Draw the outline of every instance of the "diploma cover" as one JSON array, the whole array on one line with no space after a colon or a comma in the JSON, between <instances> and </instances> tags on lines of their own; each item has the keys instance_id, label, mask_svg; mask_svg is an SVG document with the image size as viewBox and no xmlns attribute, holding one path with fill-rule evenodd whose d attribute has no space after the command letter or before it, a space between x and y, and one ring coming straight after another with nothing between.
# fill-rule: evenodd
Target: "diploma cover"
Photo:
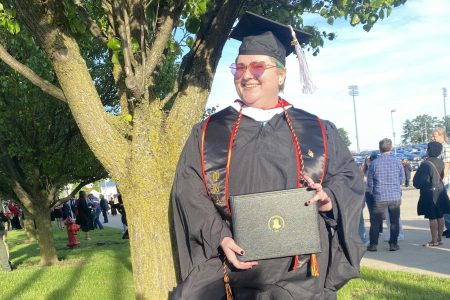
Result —
<instances>
[{"instance_id":1,"label":"diploma cover","mask_svg":"<svg viewBox=\"0 0 450 300\"><path fill-rule=\"evenodd\" d=\"M249 261L291 256L321 252L321 245L319 229L319 217L317 203L306 207L305 202L314 196L315 192L302 189L296 189L241 195L229 197L232 216L232 226L235 243L245 250L245 255L238 256L239 261Z\"/></svg>"}]
</instances>

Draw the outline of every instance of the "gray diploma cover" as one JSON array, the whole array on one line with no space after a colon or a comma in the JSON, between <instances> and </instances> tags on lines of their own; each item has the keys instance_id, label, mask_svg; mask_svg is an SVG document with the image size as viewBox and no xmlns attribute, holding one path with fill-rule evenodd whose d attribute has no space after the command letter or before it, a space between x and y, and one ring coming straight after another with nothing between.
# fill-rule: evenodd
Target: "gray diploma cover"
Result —
<instances>
[{"instance_id":1,"label":"gray diploma cover","mask_svg":"<svg viewBox=\"0 0 450 300\"><path fill-rule=\"evenodd\" d=\"M245 251L245 255L238 256L239 261L249 261L306 254L321 252L321 244L319 230L319 217L317 203L306 207L305 202L314 196L315 192L302 188L287 190L231 196L230 200L232 216L232 225L235 242Z\"/></svg>"}]
</instances>

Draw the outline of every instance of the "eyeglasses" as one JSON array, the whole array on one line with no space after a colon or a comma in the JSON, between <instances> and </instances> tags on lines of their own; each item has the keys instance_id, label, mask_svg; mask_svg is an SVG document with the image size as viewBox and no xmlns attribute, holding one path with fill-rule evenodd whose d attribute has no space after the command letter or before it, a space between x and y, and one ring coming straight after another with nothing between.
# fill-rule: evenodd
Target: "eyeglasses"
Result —
<instances>
[{"instance_id":1,"label":"eyeglasses","mask_svg":"<svg viewBox=\"0 0 450 300\"><path fill-rule=\"evenodd\" d=\"M262 76L266 69L268 69L276 67L276 65L268 65L268 67L264 61L253 61L255 62L251 62L248 66L242 63L233 63L230 65L230 69L232 74L233 75L235 80L237 80L241 78L247 69L248 68L251 74L256 78L258 78Z\"/></svg>"}]
</instances>

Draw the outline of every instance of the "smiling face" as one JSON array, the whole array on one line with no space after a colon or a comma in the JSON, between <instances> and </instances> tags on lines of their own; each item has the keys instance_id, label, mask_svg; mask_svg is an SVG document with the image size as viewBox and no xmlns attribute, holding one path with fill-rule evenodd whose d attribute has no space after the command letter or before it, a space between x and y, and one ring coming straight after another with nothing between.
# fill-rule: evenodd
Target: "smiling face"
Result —
<instances>
[{"instance_id":1,"label":"smiling face","mask_svg":"<svg viewBox=\"0 0 450 300\"><path fill-rule=\"evenodd\" d=\"M278 101L279 87L284 81L286 74L285 69L280 69L276 67L272 67L266 69L262 75L258 77L252 74L248 68L240 78L234 80L236 90L239 96L244 103L249 106L264 109L269 109L275 107ZM243 64L247 66L253 62L264 62L267 67L275 65L271 57L264 55L239 55L236 61L237 64Z\"/></svg>"}]
</instances>

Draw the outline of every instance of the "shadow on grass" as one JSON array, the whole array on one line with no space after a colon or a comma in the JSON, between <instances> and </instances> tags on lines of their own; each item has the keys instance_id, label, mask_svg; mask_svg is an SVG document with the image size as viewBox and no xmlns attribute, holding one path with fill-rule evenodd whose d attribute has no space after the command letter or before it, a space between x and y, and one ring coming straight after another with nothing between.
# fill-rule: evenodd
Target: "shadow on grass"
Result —
<instances>
[{"instance_id":1,"label":"shadow on grass","mask_svg":"<svg viewBox=\"0 0 450 300\"><path fill-rule=\"evenodd\" d=\"M23 284L22 284L8 294L6 294L6 295L2 293L2 299L16 299L20 298L23 292L28 290L32 285L37 280L44 274L45 270L40 268L41 269L38 269L34 272L29 275L26 280L23 280Z\"/></svg>"},{"instance_id":2,"label":"shadow on grass","mask_svg":"<svg viewBox=\"0 0 450 300\"><path fill-rule=\"evenodd\" d=\"M339 299L421 299L430 299L439 300L450 299L450 291L446 288L444 288L445 284L440 281L441 279L436 278L437 282L440 282L442 288L436 288L436 285L427 286L421 281L422 276L416 275L415 280L407 279L400 273L396 273L393 275L384 275L384 273L368 273L365 271L362 275L362 282L356 283L346 292L352 296L348 297L339 297ZM423 277L423 281L429 280L424 275ZM405 275L410 275L412 274L406 273Z\"/></svg>"},{"instance_id":3,"label":"shadow on grass","mask_svg":"<svg viewBox=\"0 0 450 300\"><path fill-rule=\"evenodd\" d=\"M69 299L74 292L73 287L77 285L78 281L82 278L83 271L83 267L84 263L79 263L72 271L69 276L66 277L62 286L52 291L48 295L46 299ZM93 253L94 252L87 252L90 254L84 256L85 260L89 261Z\"/></svg>"},{"instance_id":4,"label":"shadow on grass","mask_svg":"<svg viewBox=\"0 0 450 300\"><path fill-rule=\"evenodd\" d=\"M105 263L105 267L97 272L108 274L96 282L101 290L100 294L104 293L102 298L115 299L117 295L117 291L126 288L125 298L131 298L132 292L133 286L130 280L131 266L128 241L120 240L119 230L113 229L98 231L93 231L93 241L82 241L79 248L71 249L66 246L67 240L66 232L54 230L53 234L58 257L60 261L55 267L39 267L39 248L37 243L24 245L20 234L14 237L11 249L11 256L16 264L21 264L17 272L27 272L32 271L30 275L21 276L19 284L6 291L1 291L0 299L21 299L39 284L44 294L42 299L75 299L77 294L73 287L81 287L91 273L98 271L89 266L96 259L111 260L111 264ZM60 274L55 284L48 284L47 271L54 274ZM98 257L94 256L100 251L103 253ZM113 276L109 277L112 269ZM108 285L107 289L102 286ZM81 232L81 237L85 236Z\"/></svg>"}]
</instances>

